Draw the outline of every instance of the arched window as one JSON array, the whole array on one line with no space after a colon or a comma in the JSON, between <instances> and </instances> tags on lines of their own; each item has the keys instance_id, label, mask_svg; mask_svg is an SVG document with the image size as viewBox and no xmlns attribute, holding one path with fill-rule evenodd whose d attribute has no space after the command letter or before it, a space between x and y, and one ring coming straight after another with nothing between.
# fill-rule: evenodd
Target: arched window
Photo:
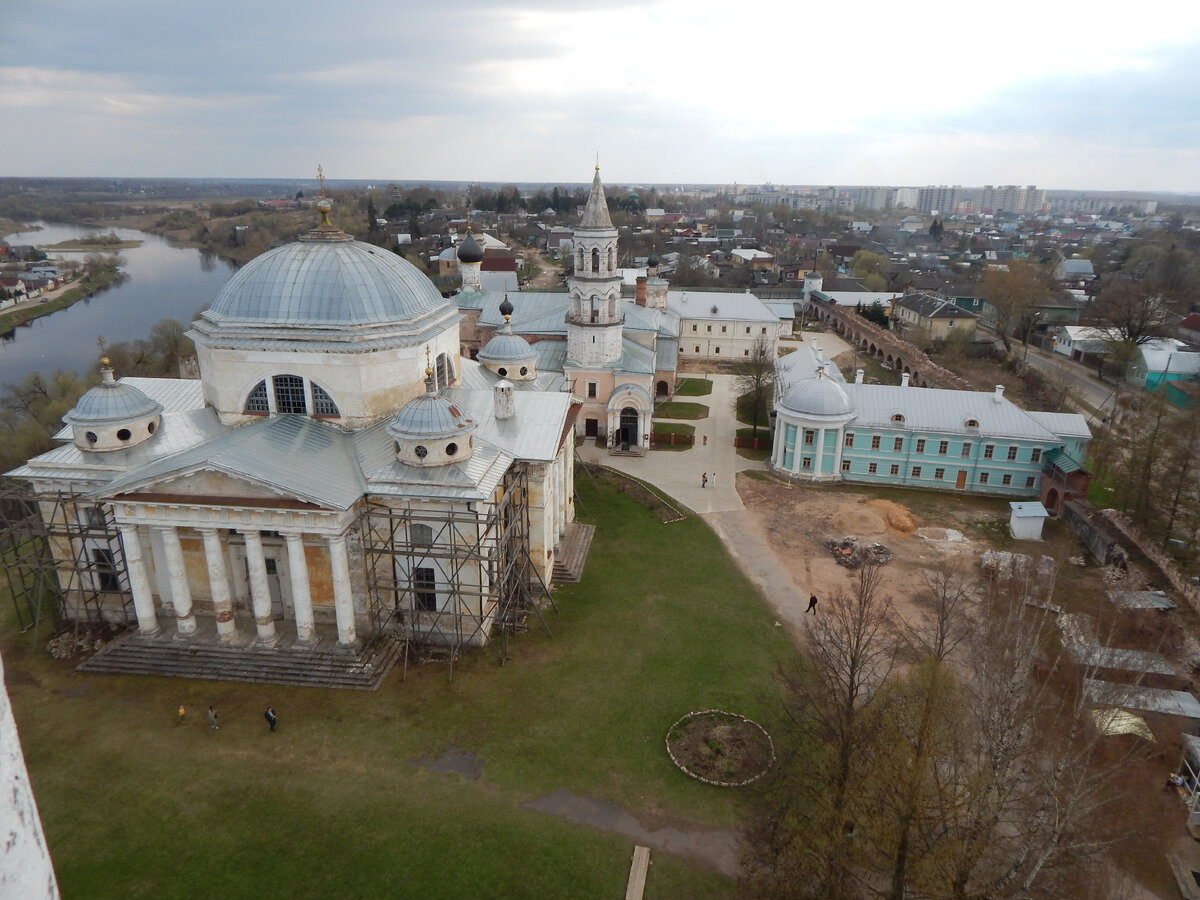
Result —
<instances>
[{"instance_id":1,"label":"arched window","mask_svg":"<svg viewBox=\"0 0 1200 900\"><path fill-rule=\"evenodd\" d=\"M975 419L968 419L965 423L965 427L970 428L978 428L980 423Z\"/></svg>"},{"instance_id":2,"label":"arched window","mask_svg":"<svg viewBox=\"0 0 1200 900\"><path fill-rule=\"evenodd\" d=\"M313 414L324 416L339 416L339 411L337 406L329 394L321 387L315 383L312 383L313 405Z\"/></svg>"},{"instance_id":3,"label":"arched window","mask_svg":"<svg viewBox=\"0 0 1200 900\"><path fill-rule=\"evenodd\" d=\"M439 388L448 386L455 379L455 374L452 361L448 353L440 353L437 358L435 363L436 375L436 383Z\"/></svg>"},{"instance_id":4,"label":"arched window","mask_svg":"<svg viewBox=\"0 0 1200 900\"><path fill-rule=\"evenodd\" d=\"M599 272L600 268L600 253L599 248L593 248L592 253L592 261L591 272Z\"/></svg>"},{"instance_id":5,"label":"arched window","mask_svg":"<svg viewBox=\"0 0 1200 900\"><path fill-rule=\"evenodd\" d=\"M424 524L414 523L409 526L410 543L415 546L432 546L433 542L433 530L431 526Z\"/></svg>"},{"instance_id":6,"label":"arched window","mask_svg":"<svg viewBox=\"0 0 1200 900\"><path fill-rule=\"evenodd\" d=\"M906 420L902 413L896 413L891 416L891 421L895 423L902 423Z\"/></svg>"},{"instance_id":7,"label":"arched window","mask_svg":"<svg viewBox=\"0 0 1200 900\"><path fill-rule=\"evenodd\" d=\"M250 414L265 414L269 412L269 406L267 388L265 380L259 382L252 390L248 397L243 411Z\"/></svg>"},{"instance_id":8,"label":"arched window","mask_svg":"<svg viewBox=\"0 0 1200 900\"><path fill-rule=\"evenodd\" d=\"M611 245L608 249L608 268L610 272L615 269L615 249Z\"/></svg>"},{"instance_id":9,"label":"arched window","mask_svg":"<svg viewBox=\"0 0 1200 900\"><path fill-rule=\"evenodd\" d=\"M278 375L273 378L276 412L282 414L307 414L307 405L305 397L304 380L300 376L290 375Z\"/></svg>"},{"instance_id":10,"label":"arched window","mask_svg":"<svg viewBox=\"0 0 1200 900\"><path fill-rule=\"evenodd\" d=\"M585 260L584 255L584 250L581 246L578 251L578 262L576 267L578 271L583 272L585 267L584 264Z\"/></svg>"}]
</instances>

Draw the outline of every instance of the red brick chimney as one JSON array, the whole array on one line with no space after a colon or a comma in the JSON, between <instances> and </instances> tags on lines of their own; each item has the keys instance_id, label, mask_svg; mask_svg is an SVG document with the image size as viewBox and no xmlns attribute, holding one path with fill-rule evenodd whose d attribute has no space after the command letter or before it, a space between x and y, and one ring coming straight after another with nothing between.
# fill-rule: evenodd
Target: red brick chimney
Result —
<instances>
[{"instance_id":1,"label":"red brick chimney","mask_svg":"<svg viewBox=\"0 0 1200 900\"><path fill-rule=\"evenodd\" d=\"M646 306L647 284L647 276L638 276L636 280L635 297L635 304L644 307Z\"/></svg>"}]
</instances>

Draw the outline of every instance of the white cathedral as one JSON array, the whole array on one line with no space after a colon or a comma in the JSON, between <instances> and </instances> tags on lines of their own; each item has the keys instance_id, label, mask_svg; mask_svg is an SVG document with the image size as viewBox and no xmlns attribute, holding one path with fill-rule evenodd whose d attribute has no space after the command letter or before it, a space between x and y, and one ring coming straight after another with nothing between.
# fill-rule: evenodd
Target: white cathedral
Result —
<instances>
[{"instance_id":1,"label":"white cathedral","mask_svg":"<svg viewBox=\"0 0 1200 900\"><path fill-rule=\"evenodd\" d=\"M573 520L574 430L581 404L558 378L540 377L529 344L509 331L495 336L475 361L460 356L460 313L419 270L390 252L354 239L329 222L329 202L321 201L322 224L296 241L258 257L235 274L189 331L197 350L199 380L121 378L102 362L102 383L84 394L64 419L63 444L7 474L31 485L45 528L44 544L57 578L61 612L70 621L136 622L138 639L252 648L337 648L352 656L367 638L394 633L435 645L478 646L532 607L549 584ZM621 350L612 272L617 238L605 211L586 250L592 266L571 306L579 329L573 343L581 372L600 372ZM631 403L648 416L648 398L639 386Z\"/></svg>"}]
</instances>

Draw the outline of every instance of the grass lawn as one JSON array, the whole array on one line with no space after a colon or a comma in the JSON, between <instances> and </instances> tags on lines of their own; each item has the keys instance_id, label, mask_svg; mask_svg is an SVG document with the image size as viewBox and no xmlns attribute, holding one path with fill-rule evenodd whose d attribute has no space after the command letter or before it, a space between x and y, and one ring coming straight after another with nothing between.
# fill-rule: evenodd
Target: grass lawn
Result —
<instances>
[{"instance_id":1,"label":"grass lawn","mask_svg":"<svg viewBox=\"0 0 1200 900\"><path fill-rule=\"evenodd\" d=\"M649 825L737 826L745 796L689 779L671 766L662 743L669 725L689 710L719 706L773 725L776 666L796 652L705 524L695 518L664 525L632 498L581 476L578 508L598 527L583 582L555 590L559 611L547 613L553 638L536 628L510 642L508 663L501 667L490 649L458 664L452 683L442 665L411 667L405 682L398 667L375 694L158 678L86 675L31 648L12 626L9 603L3 645L8 688L64 897L604 897L621 896L628 874L632 840L524 809L522 804L561 789L621 805ZM646 897L723 897L733 894L731 881L695 862L655 852ZM412 761L439 756L453 744L484 761L482 778L432 773ZM268 704L280 712L279 732L269 733L261 715ZM208 729L203 712L211 702L221 713L221 730ZM176 727L173 713L182 702L192 721Z\"/></svg>"},{"instance_id":2,"label":"grass lawn","mask_svg":"<svg viewBox=\"0 0 1200 900\"><path fill-rule=\"evenodd\" d=\"M677 385L675 392L675 396L706 396L711 394L713 386L711 381L707 379L693 378L682 379Z\"/></svg>"},{"instance_id":3,"label":"grass lawn","mask_svg":"<svg viewBox=\"0 0 1200 900\"><path fill-rule=\"evenodd\" d=\"M699 403L683 401L668 401L656 405L654 414L656 418L691 420L707 418L709 414L709 407Z\"/></svg>"}]
</instances>

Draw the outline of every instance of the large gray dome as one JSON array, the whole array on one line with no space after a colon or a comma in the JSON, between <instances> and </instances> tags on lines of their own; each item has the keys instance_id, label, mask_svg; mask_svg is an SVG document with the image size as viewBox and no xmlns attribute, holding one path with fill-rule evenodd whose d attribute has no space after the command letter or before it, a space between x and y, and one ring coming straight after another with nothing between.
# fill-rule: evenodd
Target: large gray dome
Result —
<instances>
[{"instance_id":1,"label":"large gray dome","mask_svg":"<svg viewBox=\"0 0 1200 900\"><path fill-rule=\"evenodd\" d=\"M313 234L257 257L235 274L220 292L206 314L206 318L228 321L329 326L377 325L418 319L448 304L426 275L394 253L339 234Z\"/></svg>"},{"instance_id":2,"label":"large gray dome","mask_svg":"<svg viewBox=\"0 0 1200 900\"><path fill-rule=\"evenodd\" d=\"M803 380L790 387L785 393L780 403L781 408L801 416L811 415L832 417L851 415L856 411L853 402L841 384L830 378L824 377L822 372L816 377Z\"/></svg>"}]
</instances>

